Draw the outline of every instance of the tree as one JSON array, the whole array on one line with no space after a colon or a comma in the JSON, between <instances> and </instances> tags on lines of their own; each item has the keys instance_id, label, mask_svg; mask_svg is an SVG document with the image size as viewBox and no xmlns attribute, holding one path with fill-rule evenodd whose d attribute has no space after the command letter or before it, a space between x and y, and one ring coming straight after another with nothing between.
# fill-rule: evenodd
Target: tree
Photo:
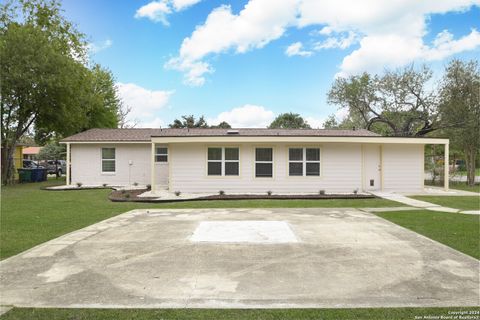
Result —
<instances>
[{"instance_id":1,"label":"tree","mask_svg":"<svg viewBox=\"0 0 480 320\"><path fill-rule=\"evenodd\" d=\"M213 125L209 127L213 128L217 128L230 129L231 127L231 125L225 121L223 121L218 124L219 125Z\"/></svg>"},{"instance_id":2,"label":"tree","mask_svg":"<svg viewBox=\"0 0 480 320\"><path fill-rule=\"evenodd\" d=\"M118 121L118 128L135 128L138 124L138 119L129 119L129 115L131 114L132 108L129 106L120 101L120 102L117 115Z\"/></svg>"},{"instance_id":3,"label":"tree","mask_svg":"<svg viewBox=\"0 0 480 320\"><path fill-rule=\"evenodd\" d=\"M171 128L207 128L208 126L207 122L205 121L204 116L201 116L197 121L193 115L185 115L181 117L184 120L175 119L173 123L168 126Z\"/></svg>"},{"instance_id":4,"label":"tree","mask_svg":"<svg viewBox=\"0 0 480 320\"><path fill-rule=\"evenodd\" d=\"M267 128L274 129L309 129L311 128L309 124L298 114L294 113L284 113L279 115L274 119L274 121Z\"/></svg>"},{"instance_id":5,"label":"tree","mask_svg":"<svg viewBox=\"0 0 480 320\"><path fill-rule=\"evenodd\" d=\"M401 136L422 136L437 129L437 99L435 91L428 88L433 73L427 67L423 67L420 71L416 71L412 66L402 70L388 71L382 76L372 76L367 73L357 76L352 76L348 78L337 78L328 94L329 103L336 104L349 110L349 114L341 125L360 127L386 135Z\"/></svg>"},{"instance_id":6,"label":"tree","mask_svg":"<svg viewBox=\"0 0 480 320\"><path fill-rule=\"evenodd\" d=\"M478 61L473 61L465 62L458 60L452 60L446 68L445 73L441 82L439 108L441 121L444 127L444 131L454 145L462 149L464 153L467 172L467 183L472 186L475 182L475 168L476 158L480 149L480 69Z\"/></svg>"},{"instance_id":7,"label":"tree","mask_svg":"<svg viewBox=\"0 0 480 320\"><path fill-rule=\"evenodd\" d=\"M72 26L61 14L60 6L57 0L20 0L20 3L10 1L0 7L0 76L2 80L0 103L1 115L2 161L2 183L10 183L13 176L13 154L15 146L23 135L34 132L38 141L47 141L53 136L63 136L72 134L93 126L102 127L116 127L115 99L108 87L113 84L111 74L97 66L91 70L87 67L86 42L83 35ZM21 19L17 16L21 10Z\"/></svg>"}]
</instances>

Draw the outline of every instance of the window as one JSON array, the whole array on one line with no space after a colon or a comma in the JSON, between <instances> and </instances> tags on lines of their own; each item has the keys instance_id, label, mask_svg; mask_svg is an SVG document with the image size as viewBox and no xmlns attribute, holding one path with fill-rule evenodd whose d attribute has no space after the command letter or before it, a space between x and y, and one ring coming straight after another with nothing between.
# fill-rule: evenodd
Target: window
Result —
<instances>
[{"instance_id":1,"label":"window","mask_svg":"<svg viewBox=\"0 0 480 320\"><path fill-rule=\"evenodd\" d=\"M320 176L320 148L289 148L289 176Z\"/></svg>"},{"instance_id":2,"label":"window","mask_svg":"<svg viewBox=\"0 0 480 320\"><path fill-rule=\"evenodd\" d=\"M116 156L115 152L115 148L102 148L102 172L107 173L115 172L116 167L116 163L115 156Z\"/></svg>"},{"instance_id":3,"label":"window","mask_svg":"<svg viewBox=\"0 0 480 320\"><path fill-rule=\"evenodd\" d=\"M266 178L273 177L273 148L255 148L255 177L262 178Z\"/></svg>"},{"instance_id":4,"label":"window","mask_svg":"<svg viewBox=\"0 0 480 320\"><path fill-rule=\"evenodd\" d=\"M156 150L155 157L155 161L158 162L168 162L168 148L164 147L157 147Z\"/></svg>"},{"instance_id":5,"label":"window","mask_svg":"<svg viewBox=\"0 0 480 320\"><path fill-rule=\"evenodd\" d=\"M207 175L212 176L239 176L239 148L223 147L209 147L207 154Z\"/></svg>"}]
</instances>

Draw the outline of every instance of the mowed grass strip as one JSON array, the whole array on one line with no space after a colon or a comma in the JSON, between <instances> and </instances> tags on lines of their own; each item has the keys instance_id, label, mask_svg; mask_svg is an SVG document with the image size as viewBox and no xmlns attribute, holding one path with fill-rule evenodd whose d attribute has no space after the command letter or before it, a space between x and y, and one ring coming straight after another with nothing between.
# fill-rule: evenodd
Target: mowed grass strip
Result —
<instances>
[{"instance_id":1,"label":"mowed grass strip","mask_svg":"<svg viewBox=\"0 0 480 320\"><path fill-rule=\"evenodd\" d=\"M202 320L220 319L225 320L246 320L250 319L265 320L320 319L324 320L355 319L361 320L388 319L394 320L401 319L428 319L426 317L441 317L456 316L452 313L463 312L467 315L480 311L479 307L464 308L451 307L447 308L371 308L349 309L155 309L30 309L15 308L4 315L1 320L29 319L34 320L62 320L66 319L79 320L113 319L120 320L151 320L155 319L170 320L182 319L187 320L193 319Z\"/></svg>"},{"instance_id":2,"label":"mowed grass strip","mask_svg":"<svg viewBox=\"0 0 480 320\"><path fill-rule=\"evenodd\" d=\"M394 223L451 247L475 258L480 259L480 216L455 213L450 213L436 212L424 210L415 210L413 211L387 212L377 213L377 215Z\"/></svg>"},{"instance_id":3,"label":"mowed grass strip","mask_svg":"<svg viewBox=\"0 0 480 320\"><path fill-rule=\"evenodd\" d=\"M65 183L61 180L53 179L43 183L23 184L3 187L1 193L2 198L0 224L0 258L3 259L21 252L34 246L67 233L130 210L146 208L283 208L340 207L384 207L401 206L401 204L391 201L380 199L316 200L233 200L195 201L157 204L124 202L111 202L107 198L111 190L97 190L53 191L40 190L40 187Z\"/></svg>"},{"instance_id":4,"label":"mowed grass strip","mask_svg":"<svg viewBox=\"0 0 480 320\"><path fill-rule=\"evenodd\" d=\"M447 207L459 209L464 210L480 210L480 196L412 196L411 198L436 204Z\"/></svg>"}]
</instances>

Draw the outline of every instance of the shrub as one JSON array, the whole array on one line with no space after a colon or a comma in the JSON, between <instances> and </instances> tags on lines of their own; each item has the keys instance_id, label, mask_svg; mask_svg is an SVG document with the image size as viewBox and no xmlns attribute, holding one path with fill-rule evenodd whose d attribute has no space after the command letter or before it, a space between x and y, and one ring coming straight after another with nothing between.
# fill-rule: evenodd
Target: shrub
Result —
<instances>
[{"instance_id":1,"label":"shrub","mask_svg":"<svg viewBox=\"0 0 480 320\"><path fill-rule=\"evenodd\" d=\"M221 190L219 192L220 197L221 196L225 195L225 191Z\"/></svg>"},{"instance_id":2,"label":"shrub","mask_svg":"<svg viewBox=\"0 0 480 320\"><path fill-rule=\"evenodd\" d=\"M134 182L133 184L134 186L138 186L138 182Z\"/></svg>"},{"instance_id":3,"label":"shrub","mask_svg":"<svg viewBox=\"0 0 480 320\"><path fill-rule=\"evenodd\" d=\"M82 187L83 184L81 182L77 182L76 184L78 188Z\"/></svg>"},{"instance_id":4,"label":"shrub","mask_svg":"<svg viewBox=\"0 0 480 320\"><path fill-rule=\"evenodd\" d=\"M325 195L325 190L320 190L319 193L321 195Z\"/></svg>"},{"instance_id":5,"label":"shrub","mask_svg":"<svg viewBox=\"0 0 480 320\"><path fill-rule=\"evenodd\" d=\"M358 193L358 189L354 189L353 192L355 195Z\"/></svg>"},{"instance_id":6,"label":"shrub","mask_svg":"<svg viewBox=\"0 0 480 320\"><path fill-rule=\"evenodd\" d=\"M122 193L120 194L125 194L126 192L125 188L124 190L123 188L120 192Z\"/></svg>"},{"instance_id":7,"label":"shrub","mask_svg":"<svg viewBox=\"0 0 480 320\"><path fill-rule=\"evenodd\" d=\"M267 195L270 196L272 195L272 191L268 190L270 191L267 191Z\"/></svg>"},{"instance_id":8,"label":"shrub","mask_svg":"<svg viewBox=\"0 0 480 320\"><path fill-rule=\"evenodd\" d=\"M151 190L151 185L149 184L147 184L146 187L147 190Z\"/></svg>"},{"instance_id":9,"label":"shrub","mask_svg":"<svg viewBox=\"0 0 480 320\"><path fill-rule=\"evenodd\" d=\"M181 194L181 192L180 191L176 191L173 193L177 196L180 196Z\"/></svg>"},{"instance_id":10,"label":"shrub","mask_svg":"<svg viewBox=\"0 0 480 320\"><path fill-rule=\"evenodd\" d=\"M107 187L107 183L103 183L102 185L103 187Z\"/></svg>"},{"instance_id":11,"label":"shrub","mask_svg":"<svg viewBox=\"0 0 480 320\"><path fill-rule=\"evenodd\" d=\"M130 194L128 193L127 193L123 196L126 198L130 198Z\"/></svg>"}]
</instances>

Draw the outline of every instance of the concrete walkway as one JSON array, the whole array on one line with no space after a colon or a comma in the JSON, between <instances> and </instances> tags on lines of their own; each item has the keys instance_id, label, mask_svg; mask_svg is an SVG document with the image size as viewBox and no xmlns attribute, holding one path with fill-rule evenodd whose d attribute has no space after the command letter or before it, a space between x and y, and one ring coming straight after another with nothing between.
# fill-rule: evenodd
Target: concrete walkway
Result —
<instances>
[{"instance_id":1,"label":"concrete walkway","mask_svg":"<svg viewBox=\"0 0 480 320\"><path fill-rule=\"evenodd\" d=\"M383 192L370 192L376 196L385 199L398 202L412 207L426 209L426 210L442 212L458 213L467 214L475 214L480 215L480 210L464 210L446 207L424 201L413 199L403 195L395 193Z\"/></svg>"}]
</instances>

